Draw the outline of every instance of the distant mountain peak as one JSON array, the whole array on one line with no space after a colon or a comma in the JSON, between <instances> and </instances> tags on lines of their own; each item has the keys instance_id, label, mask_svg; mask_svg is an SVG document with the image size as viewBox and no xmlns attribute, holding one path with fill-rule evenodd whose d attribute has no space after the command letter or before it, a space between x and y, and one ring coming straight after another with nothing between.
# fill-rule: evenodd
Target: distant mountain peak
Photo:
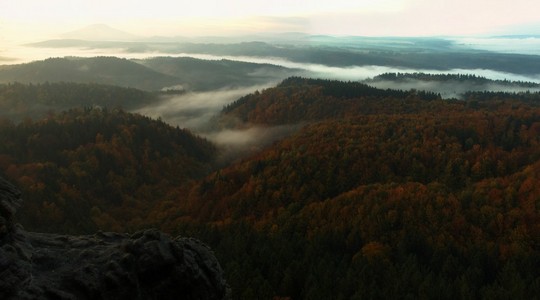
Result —
<instances>
[{"instance_id":1,"label":"distant mountain peak","mask_svg":"<svg viewBox=\"0 0 540 300\"><path fill-rule=\"evenodd\" d=\"M93 24L80 29L68 32L61 35L62 38L69 39L87 40L94 41L130 41L139 39L137 36L130 33L113 28L105 24Z\"/></svg>"}]
</instances>

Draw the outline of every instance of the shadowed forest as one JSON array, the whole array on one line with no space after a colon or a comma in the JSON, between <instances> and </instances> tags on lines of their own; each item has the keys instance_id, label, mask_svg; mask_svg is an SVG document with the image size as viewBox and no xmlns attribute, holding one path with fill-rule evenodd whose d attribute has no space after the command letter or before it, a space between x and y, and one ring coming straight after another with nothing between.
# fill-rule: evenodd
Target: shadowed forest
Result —
<instances>
[{"instance_id":1,"label":"shadowed forest","mask_svg":"<svg viewBox=\"0 0 540 300\"><path fill-rule=\"evenodd\" d=\"M486 0L341 0L323 1L289 0L170 1L0 0L0 299L189 299L194 300L533 299L540 299L540 21L537 0L490 1Z\"/></svg>"},{"instance_id":2,"label":"shadowed forest","mask_svg":"<svg viewBox=\"0 0 540 300\"><path fill-rule=\"evenodd\" d=\"M169 233L197 237L212 247L221 264L235 299L258 299L503 298L533 298L540 293L540 214L540 186L540 96L537 92L469 91L449 100L434 90L379 89L364 83L289 77L276 85L244 95L225 105L194 132L132 111L162 102L164 97L183 95L186 91L153 92L127 87L82 83L7 84L0 86L0 103L5 108L0 126L0 171L22 189L25 201L17 219L27 230L84 234L102 231L130 232L152 226ZM467 86L492 84L536 89L537 83L503 82L468 76L437 76L425 74L385 74L371 80L376 81L464 82ZM264 133L280 127L282 131L259 139L231 155L231 146L211 139L219 132L245 133L254 128Z\"/></svg>"}]
</instances>

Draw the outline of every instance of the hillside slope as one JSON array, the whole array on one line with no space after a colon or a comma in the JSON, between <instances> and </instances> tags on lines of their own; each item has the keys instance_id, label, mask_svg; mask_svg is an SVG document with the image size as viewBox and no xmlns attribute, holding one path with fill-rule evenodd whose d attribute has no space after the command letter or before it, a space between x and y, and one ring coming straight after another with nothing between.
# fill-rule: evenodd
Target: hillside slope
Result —
<instances>
[{"instance_id":1,"label":"hillside slope","mask_svg":"<svg viewBox=\"0 0 540 300\"><path fill-rule=\"evenodd\" d=\"M533 298L540 293L540 271L536 267L540 261L540 187L536 184L540 173L540 94L474 93L466 100L441 100L437 94L408 91L381 90L360 83L291 78L276 87L251 94L226 107L216 119L216 128L265 130L275 125L298 124L301 129L248 156L216 169L212 162L218 152L211 144L184 131L150 119L117 111L90 110L68 112L43 122L2 123L0 167L28 192L30 198L23 224L58 231L86 231L98 228L133 231L141 226L155 226L169 233L195 236L211 246L224 268L234 299L272 299L276 297L296 299L324 299L467 298L482 299Z\"/></svg>"},{"instance_id":2,"label":"hillside slope","mask_svg":"<svg viewBox=\"0 0 540 300\"><path fill-rule=\"evenodd\" d=\"M16 82L27 83L62 82L93 83L116 85L126 87L131 87L146 90L159 90L164 87L178 84L178 80L174 77L159 73L141 65L131 61L114 57L103 57L85 58L69 57L67 58L54 58L18 65L8 65L0 67L0 83Z\"/></svg>"},{"instance_id":3,"label":"hillside slope","mask_svg":"<svg viewBox=\"0 0 540 300\"><path fill-rule=\"evenodd\" d=\"M362 115L391 113L395 114L408 113L429 109L429 107L446 109L450 107L451 103L443 103L439 106L431 104L429 100L440 100L439 95L427 92L388 90L378 89L359 82L344 82L332 80L311 79L298 77L290 77L275 87L266 89L262 92L256 92L245 96L225 107L222 112L216 119L218 126L225 127L244 127L256 124L263 125L274 125L293 124L303 122L317 122L322 120L333 119Z\"/></svg>"},{"instance_id":4,"label":"hillside slope","mask_svg":"<svg viewBox=\"0 0 540 300\"><path fill-rule=\"evenodd\" d=\"M251 63L228 60L204 60L187 57L158 57L134 61L161 73L176 77L182 84L184 89L189 90L201 91L210 90L261 85L266 85L270 82L278 82L298 71L274 65Z\"/></svg>"},{"instance_id":5,"label":"hillside slope","mask_svg":"<svg viewBox=\"0 0 540 300\"><path fill-rule=\"evenodd\" d=\"M0 117L16 121L20 121L26 118L39 119L44 117L48 114L56 113L74 108L97 107L120 108L127 110L133 110L145 105L155 104L160 100L156 94L132 88L126 88L115 86L95 84L73 83L64 82L52 83L47 83L40 84L23 84L19 83L5 84L0 84Z\"/></svg>"},{"instance_id":6,"label":"hillside slope","mask_svg":"<svg viewBox=\"0 0 540 300\"><path fill-rule=\"evenodd\" d=\"M201 91L258 85L267 85L274 82L278 82L289 76L293 75L297 70L266 64L260 64L226 60L216 61L182 57L158 57L139 60L130 60L114 57L67 57L63 58L53 58L24 64L0 66L0 83L42 83L65 82L106 84L151 91L158 91L164 89L177 89L195 91Z\"/></svg>"},{"instance_id":7,"label":"hillside slope","mask_svg":"<svg viewBox=\"0 0 540 300\"><path fill-rule=\"evenodd\" d=\"M223 264L235 296L240 299L249 299L255 295L264 298L279 296L297 299L329 299L418 297L452 299L458 298L533 297L540 291L540 273L531 266L540 261L540 241L539 188L535 184L540 167L540 111L536 102L507 99L492 99L478 102L429 100L410 94L405 98L390 95L391 91L354 89L355 84L335 83L351 88L351 97L323 97L326 85L295 83L288 87L282 86L251 95L223 112L247 116L241 123L280 124L304 119L310 123L297 133L278 142L261 152L213 173L190 188L177 191L176 200L161 201L149 217L153 221L160 219L165 230L173 232L190 232L212 245ZM310 99L321 99L314 118L307 113L314 107L306 103L306 110L296 108ZM293 107L284 113L271 107ZM303 91L309 96L302 98L293 96ZM348 89L337 89L344 94ZM369 94L380 93L378 98ZM370 96L371 102L362 99Z\"/></svg>"},{"instance_id":8,"label":"hillside slope","mask_svg":"<svg viewBox=\"0 0 540 300\"><path fill-rule=\"evenodd\" d=\"M26 203L18 216L26 228L38 231L76 233L90 233L98 229L124 231L140 224L141 219L154 202L164 198L170 191L210 172L216 151L213 145L185 130L174 128L162 122L117 110L96 109L72 110L41 121L23 123L16 125L5 123L0 124L0 167L6 176L20 185L26 198Z\"/></svg>"}]
</instances>

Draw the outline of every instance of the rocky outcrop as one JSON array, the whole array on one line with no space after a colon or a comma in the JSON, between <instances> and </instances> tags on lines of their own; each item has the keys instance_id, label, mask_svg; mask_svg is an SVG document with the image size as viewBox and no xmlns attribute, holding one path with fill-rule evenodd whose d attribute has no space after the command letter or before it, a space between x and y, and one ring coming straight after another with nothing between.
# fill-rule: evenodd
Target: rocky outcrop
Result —
<instances>
[{"instance_id":1,"label":"rocky outcrop","mask_svg":"<svg viewBox=\"0 0 540 300\"><path fill-rule=\"evenodd\" d=\"M21 203L20 192L8 182L0 177L0 299L228 299L228 289L223 277L222 269L210 249L199 241L189 238L173 238L156 230L147 230L132 234L106 233L102 232L87 236L70 236L27 232L13 222L13 216Z\"/></svg>"}]
</instances>

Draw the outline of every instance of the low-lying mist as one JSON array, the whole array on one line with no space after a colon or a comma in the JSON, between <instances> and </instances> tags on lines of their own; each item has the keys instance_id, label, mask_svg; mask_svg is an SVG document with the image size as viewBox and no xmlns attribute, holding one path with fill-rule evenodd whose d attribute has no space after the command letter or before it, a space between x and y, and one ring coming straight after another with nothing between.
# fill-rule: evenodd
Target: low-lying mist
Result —
<instances>
[{"instance_id":1,"label":"low-lying mist","mask_svg":"<svg viewBox=\"0 0 540 300\"><path fill-rule=\"evenodd\" d=\"M160 118L171 125L189 129L195 133L205 137L213 142L222 149L221 162L227 162L253 152L297 130L301 126L253 127L239 130L229 129L211 131L210 121L221 111L223 107L243 96L256 91L274 86L279 82L273 81L262 85L238 88L228 88L202 92L186 92L186 94L162 96L162 100L157 104L138 109L136 112L155 118ZM459 98L468 91L502 91L507 92L540 91L536 89L498 84L477 84L470 82L447 81L443 82L415 80L393 81L377 81L367 80L384 73L413 73L474 75L495 80L524 81L540 83L540 77L520 75L484 69L462 69L444 70L408 69L395 67L379 66L368 66L334 67L318 64L292 62L281 58L237 56L220 56L204 54L180 54L174 56L186 56L201 59L221 60L225 59L249 62L279 65L290 69L291 75L325 79L331 79L347 81L363 81L377 88L388 89L409 90L414 89L440 93L443 98Z\"/></svg>"},{"instance_id":2,"label":"low-lying mist","mask_svg":"<svg viewBox=\"0 0 540 300\"><path fill-rule=\"evenodd\" d=\"M443 99L450 99L452 98L461 99L464 94L471 91L506 92L514 93L523 92L540 92L540 88L535 88L515 86L511 86L493 83L487 84L477 84L465 81L448 81L442 82L417 80L407 79L409 80L395 81L381 80L368 82L369 85L381 89L388 89L409 90L413 89L439 93Z\"/></svg>"},{"instance_id":3,"label":"low-lying mist","mask_svg":"<svg viewBox=\"0 0 540 300\"><path fill-rule=\"evenodd\" d=\"M532 55L540 55L540 39L536 36L503 36L499 37L477 37L455 38L450 39L455 42L457 45L480 50L484 50L501 53L523 54Z\"/></svg>"},{"instance_id":4,"label":"low-lying mist","mask_svg":"<svg viewBox=\"0 0 540 300\"><path fill-rule=\"evenodd\" d=\"M330 79L350 81L356 81L368 79L384 73L417 73L440 74L455 74L474 75L494 80L524 81L540 83L540 74L530 76L498 71L487 69L454 69L446 70L424 69L417 69L387 66L370 65L362 66L336 67L319 64L295 62L281 58L271 57L237 56L185 53L174 55L175 56L181 56L212 60L219 60L223 59L265 64L271 64L285 67L291 69L291 74L300 75L313 78ZM300 69L300 74L297 73Z\"/></svg>"},{"instance_id":5,"label":"low-lying mist","mask_svg":"<svg viewBox=\"0 0 540 300\"><path fill-rule=\"evenodd\" d=\"M247 155L257 152L274 142L279 140L293 133L302 127L302 124L297 124L293 125L284 125L267 127L255 126L244 129L227 129L219 131L209 132L202 135L222 149L221 155L219 158L219 163L226 163Z\"/></svg>"},{"instance_id":6,"label":"low-lying mist","mask_svg":"<svg viewBox=\"0 0 540 300\"><path fill-rule=\"evenodd\" d=\"M210 119L221 111L224 106L247 94L275 85L277 83L268 83L268 85L263 85L240 88L221 89L212 91L202 92L188 92L184 94L163 96L159 103L150 105L136 110L135 112L154 118L160 118L164 121L174 126L178 126L182 128L187 128L195 132L201 132L207 130Z\"/></svg>"},{"instance_id":7,"label":"low-lying mist","mask_svg":"<svg viewBox=\"0 0 540 300\"><path fill-rule=\"evenodd\" d=\"M171 125L186 128L215 142L223 151L222 161L229 161L256 150L291 133L299 126L257 127L238 130L228 129L217 131L210 125L210 121L221 111L223 107L243 96L256 91L274 86L279 82L268 82L267 84L238 88L230 88L201 92L188 92L184 94L163 96L159 103L140 108L135 112L155 118L160 118ZM444 72L431 70L413 70L388 67L374 66L342 68L311 64L289 62L281 59L236 57L238 59L251 62L279 64L289 68L299 69L303 70L303 76L310 77L351 81L366 81L369 85L383 89L409 90L414 89L440 93L443 98L461 98L463 94L469 91L502 91L507 92L540 91L540 89L505 85L495 83L485 84L480 84L472 82L451 80L442 82L417 80L412 79L397 81L378 80L380 81L367 80L383 73L412 73L419 72L435 74L472 74L490 79L500 80L527 81L538 82L540 79L489 70L473 70L457 69ZM206 55L194 56L200 58L230 59L233 57L217 57Z\"/></svg>"},{"instance_id":8,"label":"low-lying mist","mask_svg":"<svg viewBox=\"0 0 540 300\"><path fill-rule=\"evenodd\" d=\"M215 143L221 151L218 163L225 164L231 161L255 152L272 143L290 134L301 127L301 125L289 125L265 127L257 126L241 129L216 129L210 124L212 119L221 111L224 106L233 102L244 95L276 85L278 83L271 83L267 85L255 86L244 88L225 89L206 92L189 92L185 94L178 95L162 96L162 100L157 104L144 107L136 110L135 112L154 118L160 118L169 124L182 128L186 128L197 134L202 136Z\"/></svg>"}]
</instances>

